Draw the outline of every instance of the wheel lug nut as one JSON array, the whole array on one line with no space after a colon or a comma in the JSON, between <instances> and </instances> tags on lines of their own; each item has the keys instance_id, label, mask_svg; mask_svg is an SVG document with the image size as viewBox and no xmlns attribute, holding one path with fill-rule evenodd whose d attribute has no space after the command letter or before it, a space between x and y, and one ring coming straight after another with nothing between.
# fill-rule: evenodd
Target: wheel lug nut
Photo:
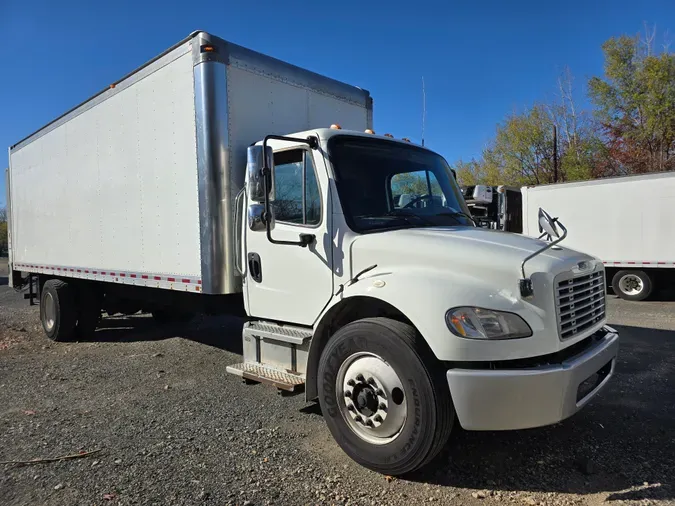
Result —
<instances>
[{"instance_id":1,"label":"wheel lug nut","mask_svg":"<svg viewBox=\"0 0 675 506\"><path fill-rule=\"evenodd\" d=\"M386 412L387 408L387 407L384 403L380 403L378 407L381 410Z\"/></svg>"},{"instance_id":2,"label":"wheel lug nut","mask_svg":"<svg viewBox=\"0 0 675 506\"><path fill-rule=\"evenodd\" d=\"M363 422L363 418L359 415L358 414L355 418L355 421L360 423Z\"/></svg>"},{"instance_id":3,"label":"wheel lug nut","mask_svg":"<svg viewBox=\"0 0 675 506\"><path fill-rule=\"evenodd\" d=\"M353 379L349 379L351 380L348 380L347 384L352 387L355 386L355 381Z\"/></svg>"},{"instance_id":4,"label":"wheel lug nut","mask_svg":"<svg viewBox=\"0 0 675 506\"><path fill-rule=\"evenodd\" d=\"M362 374L358 374L356 377L356 380L360 382L363 382L365 379L363 375Z\"/></svg>"},{"instance_id":5,"label":"wheel lug nut","mask_svg":"<svg viewBox=\"0 0 675 506\"><path fill-rule=\"evenodd\" d=\"M344 397L351 398L352 396L352 392L348 390L349 391L345 391L344 395L346 396Z\"/></svg>"},{"instance_id":6,"label":"wheel lug nut","mask_svg":"<svg viewBox=\"0 0 675 506\"><path fill-rule=\"evenodd\" d=\"M374 378L373 377L369 377L367 380L367 383L371 385L374 385L376 383Z\"/></svg>"},{"instance_id":7,"label":"wheel lug nut","mask_svg":"<svg viewBox=\"0 0 675 506\"><path fill-rule=\"evenodd\" d=\"M355 411L355 406L353 404L349 404L347 407L349 411Z\"/></svg>"},{"instance_id":8,"label":"wheel lug nut","mask_svg":"<svg viewBox=\"0 0 675 506\"><path fill-rule=\"evenodd\" d=\"M382 422L382 417L379 415L375 415L373 418L374 421L379 423Z\"/></svg>"},{"instance_id":9,"label":"wheel lug nut","mask_svg":"<svg viewBox=\"0 0 675 506\"><path fill-rule=\"evenodd\" d=\"M374 426L373 425L373 421L370 419L366 419L365 424L370 427Z\"/></svg>"},{"instance_id":10,"label":"wheel lug nut","mask_svg":"<svg viewBox=\"0 0 675 506\"><path fill-rule=\"evenodd\" d=\"M384 392L381 388L379 389L378 389L376 393L377 393L378 396L384 397Z\"/></svg>"}]
</instances>

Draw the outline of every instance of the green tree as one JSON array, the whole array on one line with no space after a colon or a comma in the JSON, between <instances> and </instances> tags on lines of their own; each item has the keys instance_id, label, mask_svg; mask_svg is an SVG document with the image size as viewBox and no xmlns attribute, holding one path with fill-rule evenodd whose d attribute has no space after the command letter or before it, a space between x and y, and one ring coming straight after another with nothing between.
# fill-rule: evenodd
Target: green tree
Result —
<instances>
[{"instance_id":1,"label":"green tree","mask_svg":"<svg viewBox=\"0 0 675 506\"><path fill-rule=\"evenodd\" d=\"M553 134L552 123L545 107L539 103L521 114L513 114L497 127L496 137L483 152L484 173L500 173L501 184L540 184L554 181L553 158Z\"/></svg>"},{"instance_id":2,"label":"green tree","mask_svg":"<svg viewBox=\"0 0 675 506\"><path fill-rule=\"evenodd\" d=\"M465 186L480 184L485 184L494 185L501 184L500 173L495 167L488 167L481 158L481 160L473 159L467 162L460 160L455 163L453 167L457 174L457 178L460 185Z\"/></svg>"},{"instance_id":3,"label":"green tree","mask_svg":"<svg viewBox=\"0 0 675 506\"><path fill-rule=\"evenodd\" d=\"M653 48L654 33L644 41L636 37L623 36L609 39L602 46L605 59L604 78L594 77L589 80L589 96L596 108L595 114L605 136L608 155L605 163L599 167L599 175L639 173L675 169L675 55L665 50L660 54L656 54Z\"/></svg>"}]
</instances>

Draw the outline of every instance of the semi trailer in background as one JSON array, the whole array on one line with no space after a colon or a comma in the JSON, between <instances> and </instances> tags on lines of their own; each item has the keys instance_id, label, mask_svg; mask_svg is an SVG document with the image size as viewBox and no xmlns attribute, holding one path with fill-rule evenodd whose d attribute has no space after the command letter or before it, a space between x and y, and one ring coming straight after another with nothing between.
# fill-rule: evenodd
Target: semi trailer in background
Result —
<instances>
[{"instance_id":1,"label":"semi trailer in background","mask_svg":"<svg viewBox=\"0 0 675 506\"><path fill-rule=\"evenodd\" d=\"M344 451L363 466L388 474L405 474L430 462L444 446L455 423L469 430L509 430L553 424L577 412L605 385L613 373L618 345L618 333L605 325L603 264L593 257L527 237L475 228L447 161L427 148L373 133L370 93L251 51L203 32L195 32L151 61L11 147L7 174L11 284L36 289L44 332L54 341L90 337L105 314L149 312L162 324L187 323L194 312L241 314L247 318L241 335L221 337L243 339L243 361L226 369L247 381L268 383L286 392L304 391L308 400L318 400L330 431ZM572 298L582 291L593 298L575 311ZM542 225L555 237L557 227L542 213Z\"/></svg>"},{"instance_id":2,"label":"semi trailer in background","mask_svg":"<svg viewBox=\"0 0 675 506\"><path fill-rule=\"evenodd\" d=\"M518 187L478 185L463 187L463 195L474 219L483 227L538 237L543 233L539 225L539 208L544 207L567 226L570 231L564 243L570 248L590 253L604 261L607 277L607 285L621 298L637 301L646 299L656 288L671 286L675 283L675 238L672 233L675 228L675 172L619 177L589 181Z\"/></svg>"},{"instance_id":3,"label":"semi trailer in background","mask_svg":"<svg viewBox=\"0 0 675 506\"><path fill-rule=\"evenodd\" d=\"M628 300L645 300L657 287L672 286L675 281L675 185L675 172L670 172L602 179L590 181L522 187L523 233L530 236L540 236L537 213L540 206L544 206L551 215L560 219L570 230L565 242L569 248L589 253L601 259L605 266L608 285L612 287L616 295Z\"/></svg>"}]
</instances>

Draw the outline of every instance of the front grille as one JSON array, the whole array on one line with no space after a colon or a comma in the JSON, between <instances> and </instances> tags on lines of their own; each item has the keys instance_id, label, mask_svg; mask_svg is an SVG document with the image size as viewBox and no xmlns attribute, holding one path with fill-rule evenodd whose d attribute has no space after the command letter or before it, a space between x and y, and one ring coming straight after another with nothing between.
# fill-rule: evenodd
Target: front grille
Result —
<instances>
[{"instance_id":1,"label":"front grille","mask_svg":"<svg viewBox=\"0 0 675 506\"><path fill-rule=\"evenodd\" d=\"M589 274L576 277L558 282L556 289L556 301L559 333L562 340L570 338L588 329L605 318L605 286L604 271L600 270Z\"/></svg>"}]
</instances>

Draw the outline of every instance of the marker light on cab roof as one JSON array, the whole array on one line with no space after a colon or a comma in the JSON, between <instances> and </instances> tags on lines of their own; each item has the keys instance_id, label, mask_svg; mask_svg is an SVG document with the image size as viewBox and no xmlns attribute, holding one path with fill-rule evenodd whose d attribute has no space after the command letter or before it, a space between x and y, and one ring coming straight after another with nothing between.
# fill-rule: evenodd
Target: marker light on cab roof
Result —
<instances>
[{"instance_id":1,"label":"marker light on cab roof","mask_svg":"<svg viewBox=\"0 0 675 506\"><path fill-rule=\"evenodd\" d=\"M385 133L384 136L385 137L391 138L395 137L393 135L389 133Z\"/></svg>"},{"instance_id":2,"label":"marker light on cab roof","mask_svg":"<svg viewBox=\"0 0 675 506\"><path fill-rule=\"evenodd\" d=\"M374 130L370 129L366 129L364 132L364 133L371 134L375 134Z\"/></svg>"},{"instance_id":3,"label":"marker light on cab roof","mask_svg":"<svg viewBox=\"0 0 675 506\"><path fill-rule=\"evenodd\" d=\"M330 127L330 129L340 130L342 129L340 125L338 124L332 124Z\"/></svg>"}]
</instances>

